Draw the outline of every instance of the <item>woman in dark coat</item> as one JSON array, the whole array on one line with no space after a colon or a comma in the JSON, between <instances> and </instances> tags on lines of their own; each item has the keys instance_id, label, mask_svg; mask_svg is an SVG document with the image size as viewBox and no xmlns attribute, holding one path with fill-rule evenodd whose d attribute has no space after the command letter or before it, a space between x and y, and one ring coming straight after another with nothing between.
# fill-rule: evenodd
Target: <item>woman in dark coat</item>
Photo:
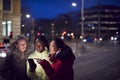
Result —
<instances>
[{"instance_id":1,"label":"woman in dark coat","mask_svg":"<svg viewBox=\"0 0 120 80\"><path fill-rule=\"evenodd\" d=\"M15 39L15 41L11 44L10 49L10 54L9 52L5 60L0 72L2 77L6 80L30 80L27 78L26 71L26 61L28 56L31 51L31 50L27 43L27 39L23 36L19 35L21 36L17 36Z\"/></svg>"},{"instance_id":2,"label":"woman in dark coat","mask_svg":"<svg viewBox=\"0 0 120 80\"><path fill-rule=\"evenodd\" d=\"M75 57L70 47L66 45L63 41L64 40L58 39L60 38L55 38L52 42L51 40L50 47L50 60L52 63L53 64L48 64L50 63L45 60L39 60L38 63L41 64L44 69L46 73L49 77L50 80L74 80L74 74L73 65L75 58Z\"/></svg>"}]
</instances>

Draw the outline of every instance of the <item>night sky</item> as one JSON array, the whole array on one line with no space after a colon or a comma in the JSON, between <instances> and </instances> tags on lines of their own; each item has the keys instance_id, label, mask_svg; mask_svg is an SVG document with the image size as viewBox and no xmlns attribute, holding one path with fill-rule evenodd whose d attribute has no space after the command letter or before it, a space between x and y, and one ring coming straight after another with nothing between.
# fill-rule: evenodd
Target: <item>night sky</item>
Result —
<instances>
[{"instance_id":1,"label":"night sky","mask_svg":"<svg viewBox=\"0 0 120 80\"><path fill-rule=\"evenodd\" d=\"M80 10L81 6L81 0L21 0L21 6L24 7L28 7L28 8L30 12L29 14L34 18L36 19L39 18L53 18L59 14L72 11L75 10ZM120 0L100 0L100 3L103 4L108 4L113 5L120 6ZM84 6L85 8L88 7L95 5L97 5L99 0L84 0ZM77 4L77 6L76 7L72 7L72 2L76 2Z\"/></svg>"}]
</instances>

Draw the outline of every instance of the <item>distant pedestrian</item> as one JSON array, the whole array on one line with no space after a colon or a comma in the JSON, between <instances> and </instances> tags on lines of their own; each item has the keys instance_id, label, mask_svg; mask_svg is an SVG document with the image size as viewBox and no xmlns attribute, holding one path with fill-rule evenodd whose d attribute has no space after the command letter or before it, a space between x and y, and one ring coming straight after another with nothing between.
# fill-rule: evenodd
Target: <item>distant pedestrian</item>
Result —
<instances>
[{"instance_id":1,"label":"distant pedestrian","mask_svg":"<svg viewBox=\"0 0 120 80\"><path fill-rule=\"evenodd\" d=\"M35 39L34 46L35 44L35 49L33 53L29 55L31 56L28 57L27 68L27 73L28 77L32 80L48 80L48 76L46 74L44 70L41 66L41 64L40 66L37 62L37 60L41 59L45 59L45 60L49 61L48 54L48 42L45 37L40 35L41 36L37 36Z\"/></svg>"},{"instance_id":2,"label":"distant pedestrian","mask_svg":"<svg viewBox=\"0 0 120 80\"><path fill-rule=\"evenodd\" d=\"M53 63L51 64L47 61L44 59L38 60L38 63L42 66L49 78L49 80L74 80L74 74L73 65L75 58L75 57L70 47L64 43L62 39L56 38L55 39L51 41L50 46L50 54L49 58L50 56L50 61Z\"/></svg>"},{"instance_id":3,"label":"distant pedestrian","mask_svg":"<svg viewBox=\"0 0 120 80\"><path fill-rule=\"evenodd\" d=\"M32 52L31 51L30 47L27 42L27 38L24 36L21 35L17 36L11 44L10 47L10 53L7 53L7 56L2 67L0 71L2 77L6 80L29 80L29 79L26 74L26 63L28 55Z\"/></svg>"}]
</instances>

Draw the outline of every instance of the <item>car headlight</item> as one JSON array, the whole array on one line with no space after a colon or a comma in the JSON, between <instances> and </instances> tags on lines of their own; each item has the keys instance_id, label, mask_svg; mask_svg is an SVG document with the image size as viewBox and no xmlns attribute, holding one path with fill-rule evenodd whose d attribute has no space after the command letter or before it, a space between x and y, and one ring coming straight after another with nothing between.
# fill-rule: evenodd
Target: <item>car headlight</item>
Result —
<instances>
[{"instance_id":1,"label":"car headlight","mask_svg":"<svg viewBox=\"0 0 120 80\"><path fill-rule=\"evenodd\" d=\"M2 58L6 57L7 54L3 52L0 54L0 57L4 57Z\"/></svg>"},{"instance_id":2,"label":"car headlight","mask_svg":"<svg viewBox=\"0 0 120 80\"><path fill-rule=\"evenodd\" d=\"M115 42L117 39L117 37L114 37Z\"/></svg>"},{"instance_id":3,"label":"car headlight","mask_svg":"<svg viewBox=\"0 0 120 80\"><path fill-rule=\"evenodd\" d=\"M83 42L87 42L87 40L85 39L83 39Z\"/></svg>"},{"instance_id":4,"label":"car headlight","mask_svg":"<svg viewBox=\"0 0 120 80\"><path fill-rule=\"evenodd\" d=\"M111 40L114 40L114 37L111 37Z\"/></svg>"}]
</instances>

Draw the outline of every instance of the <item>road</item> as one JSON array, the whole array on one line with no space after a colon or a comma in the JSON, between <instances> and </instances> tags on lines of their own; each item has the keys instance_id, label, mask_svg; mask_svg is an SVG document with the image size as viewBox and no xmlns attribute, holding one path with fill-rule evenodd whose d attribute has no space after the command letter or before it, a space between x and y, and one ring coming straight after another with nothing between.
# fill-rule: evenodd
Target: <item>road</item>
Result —
<instances>
[{"instance_id":1,"label":"road","mask_svg":"<svg viewBox=\"0 0 120 80\"><path fill-rule=\"evenodd\" d=\"M112 45L106 44L108 45L105 45L101 47L86 53L87 54L82 55L78 57L77 58L74 64L74 68L75 74L74 80L120 80L120 47Z\"/></svg>"},{"instance_id":2,"label":"road","mask_svg":"<svg viewBox=\"0 0 120 80\"><path fill-rule=\"evenodd\" d=\"M88 43L87 47L87 51L83 54L79 51L82 51L80 50L75 53L76 59L73 68L74 66L74 80L120 80L120 47L114 45L106 44L102 44L102 46L98 47L94 46L90 44L90 46ZM72 48L74 52L75 52L76 46L75 48L75 44L70 44L70 45ZM0 76L0 80L4 80L1 78Z\"/></svg>"}]
</instances>

